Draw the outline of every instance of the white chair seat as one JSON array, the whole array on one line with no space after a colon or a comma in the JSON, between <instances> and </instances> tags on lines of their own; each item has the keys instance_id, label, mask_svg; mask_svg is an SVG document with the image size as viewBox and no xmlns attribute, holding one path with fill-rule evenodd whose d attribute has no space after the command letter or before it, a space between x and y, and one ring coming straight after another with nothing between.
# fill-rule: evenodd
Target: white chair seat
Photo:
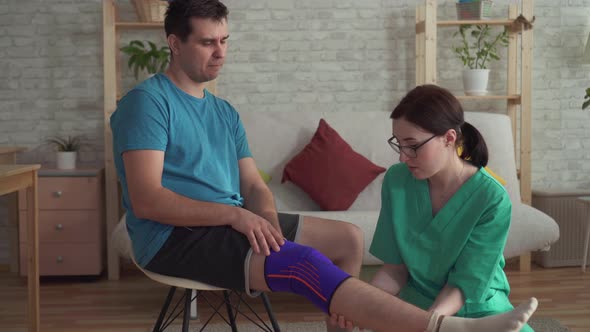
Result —
<instances>
[{"instance_id":1,"label":"white chair seat","mask_svg":"<svg viewBox=\"0 0 590 332\"><path fill-rule=\"evenodd\" d=\"M163 275L149 271L145 269L138 265L132 256L132 259L137 268L143 272L146 276L155 281L166 285L173 286L186 289L206 291L213 291L228 290L225 288L221 288L217 287L204 283L188 279L174 277Z\"/></svg>"}]
</instances>

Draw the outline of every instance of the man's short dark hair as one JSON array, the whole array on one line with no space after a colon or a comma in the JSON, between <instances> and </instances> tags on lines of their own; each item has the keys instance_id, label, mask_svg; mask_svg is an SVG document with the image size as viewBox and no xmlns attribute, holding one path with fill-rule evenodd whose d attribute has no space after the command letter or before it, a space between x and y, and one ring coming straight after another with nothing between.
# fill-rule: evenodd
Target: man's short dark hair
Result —
<instances>
[{"instance_id":1,"label":"man's short dark hair","mask_svg":"<svg viewBox=\"0 0 590 332\"><path fill-rule=\"evenodd\" d=\"M227 18L229 12L226 6L218 0L171 0L169 4L166 14L164 26L165 26L166 37L173 34L180 38L183 43L192 32L191 22L191 18L208 18L217 21L221 21Z\"/></svg>"}]
</instances>

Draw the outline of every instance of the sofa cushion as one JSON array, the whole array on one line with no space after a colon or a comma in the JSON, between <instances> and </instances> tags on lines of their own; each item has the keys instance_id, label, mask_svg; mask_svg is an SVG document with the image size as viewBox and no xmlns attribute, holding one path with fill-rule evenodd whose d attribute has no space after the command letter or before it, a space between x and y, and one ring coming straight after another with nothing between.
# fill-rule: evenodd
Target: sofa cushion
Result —
<instances>
[{"instance_id":1,"label":"sofa cushion","mask_svg":"<svg viewBox=\"0 0 590 332\"><path fill-rule=\"evenodd\" d=\"M343 211L348 209L358 196L360 192L380 174L384 172L385 168L376 165L352 149L341 137L324 119L320 119L319 125L309 144L289 162L284 169L282 182L291 181L303 189L323 210L332 211Z\"/></svg>"},{"instance_id":2,"label":"sofa cushion","mask_svg":"<svg viewBox=\"0 0 590 332\"><path fill-rule=\"evenodd\" d=\"M516 257L523 253L532 251L548 249L550 245L559 239L559 227L555 221L549 216L537 209L525 204L519 203L513 203L512 210L512 216L510 228L506 246L504 252L504 257L509 258Z\"/></svg>"},{"instance_id":3,"label":"sofa cushion","mask_svg":"<svg viewBox=\"0 0 590 332\"><path fill-rule=\"evenodd\" d=\"M521 202L519 183L517 178L515 154L511 120L507 115L482 112L465 112L465 119L479 130L486 142L488 148L489 156L488 167L494 171L494 173L503 178L506 182L505 187L510 197L513 204Z\"/></svg>"},{"instance_id":4,"label":"sofa cushion","mask_svg":"<svg viewBox=\"0 0 590 332\"><path fill-rule=\"evenodd\" d=\"M331 112L323 111L313 111L291 112L276 110L278 111L240 111L240 117L246 130L249 146L258 168L262 169L268 173L272 178L268 185L275 197L277 209L281 211L319 211L320 207L299 187L291 182L281 183L282 174L286 164L310 142L316 130L320 119L324 118L354 150L375 164L386 168L399 161L399 155L392 150L386 141L391 135L391 122L389 118L389 112L383 111L352 112L348 111ZM385 173L382 173L363 190L348 210L365 211L379 210L381 185Z\"/></svg>"}]
</instances>

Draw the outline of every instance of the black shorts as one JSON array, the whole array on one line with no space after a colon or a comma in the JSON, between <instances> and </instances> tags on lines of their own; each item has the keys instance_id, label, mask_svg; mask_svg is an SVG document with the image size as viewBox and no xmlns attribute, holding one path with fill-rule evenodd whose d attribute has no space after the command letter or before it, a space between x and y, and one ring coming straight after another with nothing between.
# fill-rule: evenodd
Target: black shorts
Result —
<instances>
[{"instance_id":1,"label":"black shorts","mask_svg":"<svg viewBox=\"0 0 590 332\"><path fill-rule=\"evenodd\" d=\"M246 236L229 226L213 226L209 227L175 227L173 231L162 247L145 267L149 271L164 275L194 280L227 289L245 291L249 282L249 262L251 254L251 246ZM296 241L301 223L299 215L278 213L279 221L284 237L290 241Z\"/></svg>"}]
</instances>

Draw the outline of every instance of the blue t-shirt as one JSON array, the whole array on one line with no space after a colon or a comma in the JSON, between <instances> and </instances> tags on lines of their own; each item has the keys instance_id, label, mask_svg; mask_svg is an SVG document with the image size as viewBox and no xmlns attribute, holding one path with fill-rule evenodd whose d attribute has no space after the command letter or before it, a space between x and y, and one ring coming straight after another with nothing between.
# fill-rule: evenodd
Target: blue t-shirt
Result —
<instances>
[{"instance_id":1,"label":"blue t-shirt","mask_svg":"<svg viewBox=\"0 0 590 332\"><path fill-rule=\"evenodd\" d=\"M191 96L177 87L164 74L158 74L140 84L124 96L110 119L110 123L113 134L113 147L115 164L123 193L123 204L127 211L127 225L133 248L134 255L139 265L146 266L166 241L174 227L150 220L139 219L134 215L129 196L125 171L122 159L122 153L130 150L157 150L165 152L162 179L162 186L176 193L196 200L219 203L235 206L243 206L243 198L240 194L240 188L238 160L251 156L245 132L238 113L228 102L213 95L206 91L203 99Z\"/></svg>"}]
</instances>

